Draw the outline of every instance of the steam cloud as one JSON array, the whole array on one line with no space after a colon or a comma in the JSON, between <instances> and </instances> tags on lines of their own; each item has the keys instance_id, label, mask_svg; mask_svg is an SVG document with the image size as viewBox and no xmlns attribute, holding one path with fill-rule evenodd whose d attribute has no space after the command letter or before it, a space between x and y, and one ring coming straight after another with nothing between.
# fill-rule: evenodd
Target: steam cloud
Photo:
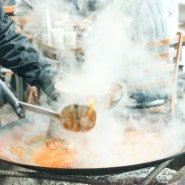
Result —
<instances>
[{"instance_id":1,"label":"steam cloud","mask_svg":"<svg viewBox=\"0 0 185 185\"><path fill-rule=\"evenodd\" d=\"M70 75L63 79L63 84L62 88L72 94L77 91L84 93L89 91L94 92L101 92L107 90L112 82L122 83L124 95L127 93L128 88L134 84L139 84L145 82L156 81L168 77L158 71L163 68L160 61L154 61L144 47L145 42L148 38L145 33L141 28L145 27L144 23L140 22L140 28L133 25L136 12L140 9L132 8L142 2L141 0L119 1L109 1L101 0L98 9L91 26L87 32L84 41L85 56L83 65L78 68L76 59L73 54L69 51L65 54L61 53L62 70L69 72ZM115 109L99 113L98 111L96 126L92 131L87 133L82 136L89 143L81 148L79 140L74 138L80 137L78 134L72 135L71 139L69 134L69 139L79 147L79 153L78 157L83 161L85 167L100 167L120 165L127 165L149 161L158 159L172 155L181 150L185 144L185 140L184 136L185 126L182 122L182 117L170 120L166 123L162 118L150 123L150 118L138 119L132 119L132 115L128 120L123 119L125 112L129 114L125 111L124 102L125 95L122 101ZM154 26L153 20L148 22L144 21L147 25ZM55 134L61 136L60 129L56 129ZM90 155L93 162L88 159ZM138 39L145 39L142 42ZM67 104L69 100L65 99L66 103ZM153 11L149 16L153 16ZM70 61L64 62L70 58Z\"/></svg>"}]
</instances>

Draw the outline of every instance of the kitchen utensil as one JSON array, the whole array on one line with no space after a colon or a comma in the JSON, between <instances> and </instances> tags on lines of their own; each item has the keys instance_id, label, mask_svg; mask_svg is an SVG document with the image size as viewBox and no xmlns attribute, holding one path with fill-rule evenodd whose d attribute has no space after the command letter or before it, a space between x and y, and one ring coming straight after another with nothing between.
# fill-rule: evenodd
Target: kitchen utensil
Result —
<instances>
[{"instance_id":1,"label":"kitchen utensil","mask_svg":"<svg viewBox=\"0 0 185 185\"><path fill-rule=\"evenodd\" d=\"M24 110L23 108L29 109L36 112L57 118L60 122L62 126L63 126L67 129L75 131L85 131L89 130L95 126L96 117L96 113L92 108L92 106L76 105L70 105L66 107L59 113L43 108L30 104L19 101L18 100L10 90L4 83L0 81L2 87L7 100L9 103L14 109L18 116L22 118L25 117Z\"/></svg>"},{"instance_id":2,"label":"kitchen utensil","mask_svg":"<svg viewBox=\"0 0 185 185\"><path fill-rule=\"evenodd\" d=\"M91 129L95 126L96 118L96 112L90 107L82 105L76 105L78 104L71 105L64 107L60 113L58 113L54 111L43 108L30 104L23 102L19 102L20 105L24 108L35 112L57 118L60 122L62 126L69 130L76 131L87 131ZM89 111L91 112L89 115Z\"/></svg>"}]
</instances>

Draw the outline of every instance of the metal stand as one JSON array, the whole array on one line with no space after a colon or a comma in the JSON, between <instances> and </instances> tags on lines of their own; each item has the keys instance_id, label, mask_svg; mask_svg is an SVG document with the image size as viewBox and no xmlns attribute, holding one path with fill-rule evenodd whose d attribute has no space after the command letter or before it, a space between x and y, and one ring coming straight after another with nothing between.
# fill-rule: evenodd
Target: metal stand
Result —
<instances>
[{"instance_id":1,"label":"metal stand","mask_svg":"<svg viewBox=\"0 0 185 185\"><path fill-rule=\"evenodd\" d=\"M174 159L170 159L170 160L164 162L159 165L148 175L147 174L147 178L146 176L143 181L142 181L140 185L147 185L161 172L167 165L171 163Z\"/></svg>"}]
</instances>

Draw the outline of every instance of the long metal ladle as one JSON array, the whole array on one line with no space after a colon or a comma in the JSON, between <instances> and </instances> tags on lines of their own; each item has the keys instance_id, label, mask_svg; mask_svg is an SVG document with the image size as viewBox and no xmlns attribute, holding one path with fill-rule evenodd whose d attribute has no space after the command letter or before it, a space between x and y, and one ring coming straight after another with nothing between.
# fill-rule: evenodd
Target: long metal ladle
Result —
<instances>
[{"instance_id":1,"label":"long metal ladle","mask_svg":"<svg viewBox=\"0 0 185 185\"><path fill-rule=\"evenodd\" d=\"M89 106L74 104L64 107L60 113L58 113L54 111L43 108L30 104L23 102L19 102L19 104L24 108L33 111L37 113L43 114L48 116L57 118L60 122L61 126L69 130L76 131L87 131L91 129L95 126L96 118L96 112Z\"/></svg>"},{"instance_id":2,"label":"long metal ladle","mask_svg":"<svg viewBox=\"0 0 185 185\"><path fill-rule=\"evenodd\" d=\"M87 131L91 129L95 126L96 118L96 113L92 108L91 106L79 105L75 104L64 107L60 113L54 112L54 111L39 107L39 106L34 105L19 101L1 79L0 82L0 88L2 88L6 99L9 103L14 109L18 116L22 118L25 117L24 112L22 108L24 108L35 112L38 113L57 118L62 126L69 130L76 131Z\"/></svg>"}]
</instances>

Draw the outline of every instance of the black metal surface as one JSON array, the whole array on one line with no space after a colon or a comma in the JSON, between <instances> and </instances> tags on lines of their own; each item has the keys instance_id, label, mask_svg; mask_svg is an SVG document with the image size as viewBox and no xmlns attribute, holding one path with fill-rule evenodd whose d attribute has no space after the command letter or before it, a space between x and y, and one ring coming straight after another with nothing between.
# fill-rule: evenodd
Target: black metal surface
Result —
<instances>
[{"instance_id":1,"label":"black metal surface","mask_svg":"<svg viewBox=\"0 0 185 185\"><path fill-rule=\"evenodd\" d=\"M184 149L183 151L179 151L179 153L173 155L166 158L161 159L144 163L122 166L120 163L120 166L111 167L93 168L57 168L45 167L34 165L30 165L25 163L21 163L14 161L9 160L8 157L0 155L0 160L1 160L10 164L19 166L25 168L34 170L42 172L46 172L55 174L70 175L102 175L113 174L117 174L125 172L132 171L147 167L155 166L169 160L177 158L185 154L185 153ZM23 126L30 124L33 124L27 119L21 119L14 122L9 123L7 126L1 127L0 132L0 140L2 140L2 138L6 137L7 133L11 135L12 130L17 127L21 130Z\"/></svg>"},{"instance_id":2,"label":"black metal surface","mask_svg":"<svg viewBox=\"0 0 185 185\"><path fill-rule=\"evenodd\" d=\"M94 176L101 175L118 174L133 171L148 167L152 167L160 164L166 161L175 159L183 155L185 155L184 151L183 153L178 154L170 157L161 159L159 160L143 163L133 165L123 166L110 167L102 168L56 168L37 166L31 165L18 163L10 161L4 158L3 157L2 159L0 155L0 161L1 160L10 164L25 168L38 171L43 172L54 174L67 175L75 175Z\"/></svg>"}]
</instances>

